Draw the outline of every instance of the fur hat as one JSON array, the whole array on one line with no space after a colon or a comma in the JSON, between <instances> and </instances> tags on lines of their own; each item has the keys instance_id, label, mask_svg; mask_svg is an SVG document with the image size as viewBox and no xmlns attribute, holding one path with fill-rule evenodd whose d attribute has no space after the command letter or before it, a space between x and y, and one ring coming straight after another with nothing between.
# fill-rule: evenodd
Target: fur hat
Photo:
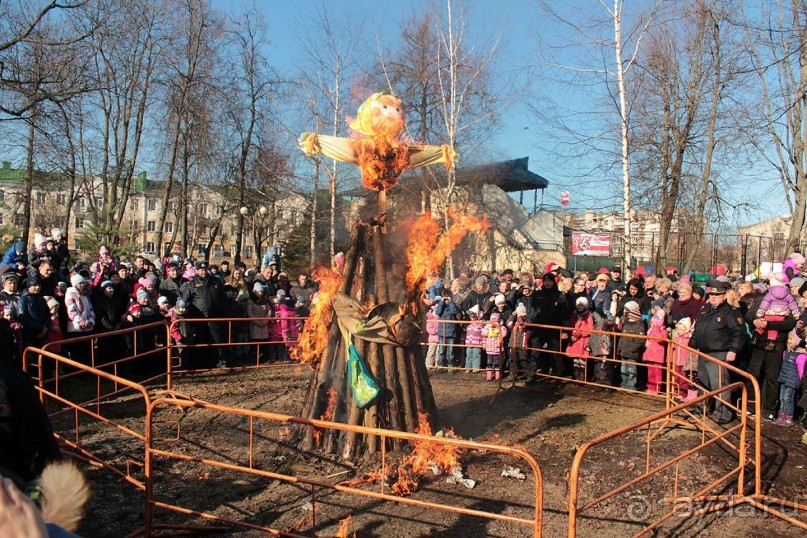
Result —
<instances>
[{"instance_id":1,"label":"fur hat","mask_svg":"<svg viewBox=\"0 0 807 538\"><path fill-rule=\"evenodd\" d=\"M47 304L49 309L57 308L59 307L59 303L55 298L48 296L49 297L45 297L46 301Z\"/></svg>"},{"instance_id":2,"label":"fur hat","mask_svg":"<svg viewBox=\"0 0 807 538\"><path fill-rule=\"evenodd\" d=\"M587 309L589 306L589 301L587 297L583 296L576 298L575 305L578 306L585 306Z\"/></svg>"},{"instance_id":3,"label":"fur hat","mask_svg":"<svg viewBox=\"0 0 807 538\"><path fill-rule=\"evenodd\" d=\"M792 261L793 261L793 263L797 265L806 263L805 262L805 258L802 254L795 252L789 255L788 259Z\"/></svg>"},{"instance_id":4,"label":"fur hat","mask_svg":"<svg viewBox=\"0 0 807 538\"><path fill-rule=\"evenodd\" d=\"M692 324L692 323L689 317L685 317L677 321L676 325L683 325L685 329L685 332L689 332L691 330Z\"/></svg>"},{"instance_id":5,"label":"fur hat","mask_svg":"<svg viewBox=\"0 0 807 538\"><path fill-rule=\"evenodd\" d=\"M495 295L494 299L494 303L495 305L504 304L506 303L506 299L504 295L500 293L499 293Z\"/></svg>"},{"instance_id":6,"label":"fur hat","mask_svg":"<svg viewBox=\"0 0 807 538\"><path fill-rule=\"evenodd\" d=\"M58 241L63 235L62 231L58 228L54 228L52 229L51 230L51 237Z\"/></svg>"},{"instance_id":7,"label":"fur hat","mask_svg":"<svg viewBox=\"0 0 807 538\"><path fill-rule=\"evenodd\" d=\"M74 274L74 275L70 277L70 280L71 286L75 287L79 284L86 282L85 278L82 275L78 274Z\"/></svg>"},{"instance_id":8,"label":"fur hat","mask_svg":"<svg viewBox=\"0 0 807 538\"><path fill-rule=\"evenodd\" d=\"M264 285L260 281L256 281L253 286L253 292L256 293L266 293L266 289Z\"/></svg>"},{"instance_id":9,"label":"fur hat","mask_svg":"<svg viewBox=\"0 0 807 538\"><path fill-rule=\"evenodd\" d=\"M168 305L169 303L168 298L165 296L160 296L159 298L158 296L157 304L160 305Z\"/></svg>"},{"instance_id":10,"label":"fur hat","mask_svg":"<svg viewBox=\"0 0 807 538\"><path fill-rule=\"evenodd\" d=\"M527 314L527 310L524 304L523 303L519 303L515 311L516 315L522 317L526 316Z\"/></svg>"},{"instance_id":11,"label":"fur hat","mask_svg":"<svg viewBox=\"0 0 807 538\"><path fill-rule=\"evenodd\" d=\"M639 304L635 301L629 301L624 304L624 308L626 311L633 312L639 312L640 308Z\"/></svg>"}]
</instances>

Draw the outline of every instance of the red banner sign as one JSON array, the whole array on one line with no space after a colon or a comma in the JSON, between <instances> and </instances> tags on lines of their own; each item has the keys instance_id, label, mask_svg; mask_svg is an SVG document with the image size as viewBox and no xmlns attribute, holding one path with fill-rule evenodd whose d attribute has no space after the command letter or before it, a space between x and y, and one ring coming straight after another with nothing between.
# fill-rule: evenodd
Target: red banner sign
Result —
<instances>
[{"instance_id":1,"label":"red banner sign","mask_svg":"<svg viewBox=\"0 0 807 538\"><path fill-rule=\"evenodd\" d=\"M608 256L610 252L611 235L605 235L593 234L578 232L572 232L572 242L571 251L572 255L583 256Z\"/></svg>"}]
</instances>

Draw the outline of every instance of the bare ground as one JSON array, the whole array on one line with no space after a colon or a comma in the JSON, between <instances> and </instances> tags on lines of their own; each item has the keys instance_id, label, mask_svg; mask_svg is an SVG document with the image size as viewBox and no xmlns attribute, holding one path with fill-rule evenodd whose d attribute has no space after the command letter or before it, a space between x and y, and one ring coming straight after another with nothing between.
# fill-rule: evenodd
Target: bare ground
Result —
<instances>
[{"instance_id":1,"label":"bare ground","mask_svg":"<svg viewBox=\"0 0 807 538\"><path fill-rule=\"evenodd\" d=\"M568 527L568 471L577 448L599 435L641 419L661 409L659 402L629 394L597 392L587 387L541 382L536 389L498 392L496 384L484 380L482 374L433 373L432 383L442 420L463 438L511 445L520 443L539 463L543 474L544 536L566 536ZM223 517L312 536L311 487L174 459L157 458L154 487L158 500ZM317 536L336 536L340 520L352 515L347 531L358 536L531 536L530 527L318 489L315 494ZM503 455L475 451L461 455L464 474L477 482L473 489L445 482L445 477L426 477L412 499L446 503L525 518L532 517L535 483L531 472L524 481L500 476L508 465L528 471L522 461ZM296 415L300 410L309 372L293 367L191 374L179 378L175 391L221 405ZM157 414L154 430L158 448L233 464L248 463L250 420L201 409L163 408ZM676 468L672 467L585 512L578 522L579 536L622 536L634 533L670 508ZM292 448L285 424L256 420L251 425L255 433L254 468L337 483L379 469L379 460L349 462L321 453L302 454ZM80 534L85 537L120 537L143 526L143 493L109 470L86 466L93 493ZM599 445L583 460L580 500L585 503L644 471L647 429ZM807 447L800 442L801 429L763 425L764 480L769 495L793 500L803 493ZM724 536L735 535L804 536L797 528L743 505L727 512L685 518L674 516L657 534L665 536ZM142 480L143 445L125 435L82 418L82 446L108 458L125 470L128 462L133 477ZM678 496L694 493L732 467L731 455L721 446L712 446L684 460L678 468ZM700 437L680 428L667 429L652 445L652 465L657 465L699 443ZM143 405L136 397L124 396L105 406L104 414L143 432ZM157 508L154 519L157 523L212 525L203 519ZM72 437L73 414L56 417L54 429ZM212 535L258 536L259 532L232 526ZM379 484L364 484L363 489L379 491ZM181 441L168 441L180 427ZM90 390L77 382L75 391Z\"/></svg>"}]
</instances>

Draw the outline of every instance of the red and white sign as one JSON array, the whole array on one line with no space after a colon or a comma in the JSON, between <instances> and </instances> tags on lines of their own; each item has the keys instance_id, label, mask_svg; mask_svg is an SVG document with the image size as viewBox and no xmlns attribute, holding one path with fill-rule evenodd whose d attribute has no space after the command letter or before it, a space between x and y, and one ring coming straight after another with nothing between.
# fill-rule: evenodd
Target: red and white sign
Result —
<instances>
[{"instance_id":1,"label":"red and white sign","mask_svg":"<svg viewBox=\"0 0 807 538\"><path fill-rule=\"evenodd\" d=\"M564 206L569 205L570 201L570 194L567 192L562 192L560 198L560 202L562 206Z\"/></svg>"},{"instance_id":2,"label":"red and white sign","mask_svg":"<svg viewBox=\"0 0 807 538\"><path fill-rule=\"evenodd\" d=\"M610 248L611 236L585 233L579 232L572 232L572 242L571 251L572 255L583 256L608 256L610 253Z\"/></svg>"}]
</instances>

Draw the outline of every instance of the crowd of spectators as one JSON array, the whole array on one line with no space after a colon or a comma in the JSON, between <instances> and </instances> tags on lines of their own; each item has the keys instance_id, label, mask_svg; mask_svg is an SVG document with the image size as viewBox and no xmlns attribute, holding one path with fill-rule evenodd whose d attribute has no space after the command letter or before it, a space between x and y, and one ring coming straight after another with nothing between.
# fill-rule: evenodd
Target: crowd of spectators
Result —
<instances>
[{"instance_id":1,"label":"crowd of spectators","mask_svg":"<svg viewBox=\"0 0 807 538\"><path fill-rule=\"evenodd\" d=\"M301 273L293 283L276 258L265 259L262 267L249 269L242 261L231 266L226 259L220 266L201 260L183 259L177 254L153 261L141 255L123 261L103 245L94 259L72 261L63 233L54 227L49 238L36 233L34 249L21 240L12 244L0 262L0 307L4 311L0 323L0 364L21 368L22 352L28 346L39 347L53 343L48 349L88 365L93 352L97 364L148 352L166 344L164 330L151 324L164 321L207 320L173 324L171 336L178 344L224 343L228 337L242 346L200 346L194 349L179 347L183 367L228 367L251 356L266 362L291 362L289 348L295 345L302 318L307 316L316 285L307 273ZM89 339L76 337L113 333L92 343ZM240 322L217 321L249 317L263 319ZM112 332L140 326L145 328L122 333ZM245 345L250 341L262 343L254 346Z\"/></svg>"},{"instance_id":2,"label":"crowd of spectators","mask_svg":"<svg viewBox=\"0 0 807 538\"><path fill-rule=\"evenodd\" d=\"M801 276L805 261L802 255L794 252L783 264L782 272L750 280L723 274L699 286L691 275L637 273L625 282L620 265L600 269L594 273L573 273L552 263L541 273L504 271L476 272L464 266L456 279L444 279L432 272L423 299L428 337L427 368L486 369L488 380L498 379L502 373L526 378L526 383L537 383L538 374L596 382L607 390L614 387L658 393L664 390L663 365L669 360L677 372L675 392L682 401L693 400L699 393L688 385L691 379L714 391L734 381L725 364L732 364L756 377L761 387L763 420L790 427L796 420L807 421L805 326L807 319L807 280ZM730 409L718 402L713 409L715 421L726 424L736 418ZM667 357L666 338L674 342L675 357ZM688 350L692 348L719 360L707 361Z\"/></svg>"}]
</instances>

